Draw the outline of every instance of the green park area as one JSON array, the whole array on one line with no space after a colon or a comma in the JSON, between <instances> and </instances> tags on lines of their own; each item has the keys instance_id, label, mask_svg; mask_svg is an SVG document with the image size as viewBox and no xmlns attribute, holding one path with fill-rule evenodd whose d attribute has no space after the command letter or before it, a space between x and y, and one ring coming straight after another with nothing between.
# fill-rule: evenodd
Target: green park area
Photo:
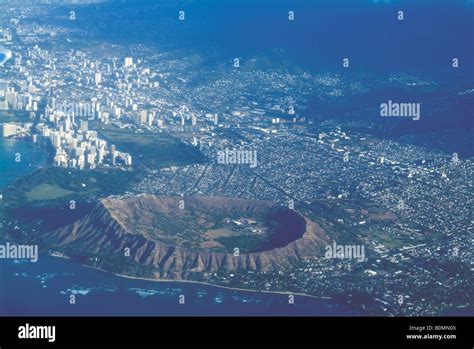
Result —
<instances>
[{"instance_id":1,"label":"green park area","mask_svg":"<svg viewBox=\"0 0 474 349\"><path fill-rule=\"evenodd\" d=\"M128 128L122 128L112 125L101 125L98 131L102 137L106 139L109 144L114 144L119 151L129 152L133 156L135 164L153 169L163 168L173 166L183 166L204 161L205 157L197 148L183 144L180 140L167 134L153 133L146 131L141 132Z\"/></svg>"},{"instance_id":2,"label":"green park area","mask_svg":"<svg viewBox=\"0 0 474 349\"><path fill-rule=\"evenodd\" d=\"M72 191L63 189L59 185L55 184L49 184L43 183L25 193L27 200L31 201L52 200L67 196L74 193Z\"/></svg>"}]
</instances>

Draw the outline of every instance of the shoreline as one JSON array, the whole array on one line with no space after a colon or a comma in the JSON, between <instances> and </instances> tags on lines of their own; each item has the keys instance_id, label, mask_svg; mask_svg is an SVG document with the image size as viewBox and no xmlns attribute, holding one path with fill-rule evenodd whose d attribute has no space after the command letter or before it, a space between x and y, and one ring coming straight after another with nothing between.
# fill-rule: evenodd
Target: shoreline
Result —
<instances>
[{"instance_id":1,"label":"shoreline","mask_svg":"<svg viewBox=\"0 0 474 349\"><path fill-rule=\"evenodd\" d=\"M321 296L316 296L300 292L281 291L261 290L246 288L226 286L224 285L214 284L202 281L185 280L165 279L155 279L128 275L116 273L100 268L90 266L86 264L76 262L66 255L55 251L46 252L46 255L57 258L70 260L76 264L95 270L104 272L125 279L153 282L164 283L189 284L200 285L208 287L213 287L231 291L244 292L258 294L263 294L287 296L291 295L308 298L316 300L325 301L333 300L333 297ZM0 137L0 139L9 142L21 144L28 144L40 150L44 151L45 149L40 144L32 143L29 139L13 137L11 138L6 138ZM47 161L47 154L44 154L46 159L33 170L48 166Z\"/></svg>"},{"instance_id":2,"label":"shoreline","mask_svg":"<svg viewBox=\"0 0 474 349\"><path fill-rule=\"evenodd\" d=\"M0 192L4 191L13 185L19 180L28 176L32 174L39 169L44 168L49 166L48 161L48 157L49 155L42 146L24 138L19 138L11 137L13 138L0 137L0 141L7 146L22 146L20 145L30 146L36 151L40 153L42 158L35 163L31 162L27 164L28 170L20 176L10 179L2 185L0 181Z\"/></svg>"},{"instance_id":3,"label":"shoreline","mask_svg":"<svg viewBox=\"0 0 474 349\"><path fill-rule=\"evenodd\" d=\"M67 259L71 261L76 264L95 270L107 273L115 276L121 278L133 280L162 283L192 284L218 288L235 291L253 293L261 293L279 295L290 295L304 297L319 300L333 300L333 297L317 296L311 295L299 292L279 291L256 290L213 284L201 281L184 280L162 279L154 279L142 277L128 275L115 273L104 269L90 266L86 264L78 263L67 256L63 254L56 254L48 253L47 256L63 259Z\"/></svg>"},{"instance_id":4,"label":"shoreline","mask_svg":"<svg viewBox=\"0 0 474 349\"><path fill-rule=\"evenodd\" d=\"M0 137L0 140L5 142L9 142L21 144L28 144L39 150L40 150L44 151L45 149L41 144L35 143L30 139L29 139L26 137ZM47 156L44 157L47 158ZM18 177L21 178L23 177Z\"/></svg>"},{"instance_id":5,"label":"shoreline","mask_svg":"<svg viewBox=\"0 0 474 349\"><path fill-rule=\"evenodd\" d=\"M320 300L332 300L332 297L316 296L298 292L280 291L276 291L258 290L241 288L214 284L209 283L201 281L183 280L161 279L153 279L141 277L137 277L126 275L109 272L102 269L98 269L99 270L107 272L119 277L128 279L132 279L144 281L164 283L184 283L200 285L219 288L236 291L242 292L257 293L273 294L282 295L290 295L310 298ZM97 269L97 268L90 267L93 269Z\"/></svg>"}]
</instances>

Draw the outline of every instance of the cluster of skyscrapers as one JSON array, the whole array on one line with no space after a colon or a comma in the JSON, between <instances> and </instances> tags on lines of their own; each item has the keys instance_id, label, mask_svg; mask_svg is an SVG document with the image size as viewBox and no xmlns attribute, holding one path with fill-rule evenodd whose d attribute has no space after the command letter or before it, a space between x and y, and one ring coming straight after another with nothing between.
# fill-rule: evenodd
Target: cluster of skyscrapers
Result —
<instances>
[{"instance_id":1,"label":"cluster of skyscrapers","mask_svg":"<svg viewBox=\"0 0 474 349\"><path fill-rule=\"evenodd\" d=\"M114 145L108 145L106 140L100 139L96 131L88 130L88 121L82 119L77 121L74 114L70 115L66 114L62 111L51 111L47 108L45 116L54 127L52 129L45 124L38 124L37 128L43 138L50 142L55 149L54 164L61 167L85 169L84 168L94 169L98 166L116 166L121 165L132 166L132 158L130 154L118 151Z\"/></svg>"}]
</instances>

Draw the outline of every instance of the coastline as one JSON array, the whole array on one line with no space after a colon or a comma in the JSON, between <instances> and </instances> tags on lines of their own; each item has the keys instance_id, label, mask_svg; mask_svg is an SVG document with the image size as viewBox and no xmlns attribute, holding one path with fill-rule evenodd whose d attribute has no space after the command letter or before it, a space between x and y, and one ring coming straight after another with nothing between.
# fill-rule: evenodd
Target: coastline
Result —
<instances>
[{"instance_id":1,"label":"coastline","mask_svg":"<svg viewBox=\"0 0 474 349\"><path fill-rule=\"evenodd\" d=\"M45 150L43 146L41 144L35 143L33 141L26 137L0 137L0 140L5 141L10 141L14 143L25 144L29 144L38 149Z\"/></svg>"},{"instance_id":2,"label":"coastline","mask_svg":"<svg viewBox=\"0 0 474 349\"><path fill-rule=\"evenodd\" d=\"M31 162L27 165L29 170L19 176L15 176L14 178L8 178L3 185L0 180L0 191L3 191L14 184L20 179L30 175L39 169L44 168L48 166L48 157L50 156L46 150L42 146L24 138L19 138L11 137L13 138L0 137L0 143L4 143L2 147L19 147L24 146L30 147L41 156L37 161ZM6 152L8 153L8 148Z\"/></svg>"},{"instance_id":3,"label":"coastline","mask_svg":"<svg viewBox=\"0 0 474 349\"><path fill-rule=\"evenodd\" d=\"M201 281L184 280L162 279L154 279L142 277L138 277L129 275L114 273L104 269L90 266L86 264L78 263L78 264L91 269L96 270L110 274L118 277L127 279L144 281L162 283L177 283L201 285L211 287L213 287L242 292L257 293L273 294L282 295L290 295L310 298L320 300L332 300L332 297L316 296L298 292L280 291L274 291L260 290L240 288L214 284L209 283ZM49 256L59 258L73 260L65 255L61 254L48 254ZM72 261L76 264L78 262Z\"/></svg>"},{"instance_id":4,"label":"coastline","mask_svg":"<svg viewBox=\"0 0 474 349\"><path fill-rule=\"evenodd\" d=\"M162 279L151 279L147 278L130 276L116 273L110 273L116 276L129 279L134 279L138 280L155 282L170 283L184 283L201 285L213 287L242 292L257 293L273 294L282 295L290 295L310 298L320 300L332 300L332 297L315 296L303 293L296 292L280 291L272 291L262 290L246 289L242 288L219 285L200 281L182 280ZM107 272L106 270L101 269L99 270Z\"/></svg>"},{"instance_id":5,"label":"coastline","mask_svg":"<svg viewBox=\"0 0 474 349\"><path fill-rule=\"evenodd\" d=\"M185 285L188 284L200 285L225 290L258 294L276 295L287 296L291 295L311 299L322 301L331 301L333 297L316 296L300 292L280 291L262 290L246 288L226 286L224 285L214 284L203 281L182 280L166 279L155 279L128 275L116 273L103 269L76 262L66 255L56 251L50 251L45 254L51 257L53 257L70 260L79 265L95 270L101 271L121 278L133 280L138 280L150 282L167 283L173 283ZM33 172L38 169L43 167L48 166L47 161L48 153L41 144L37 144L26 138L17 138L19 137L5 138L0 138L5 142L13 145L16 144L27 144L41 151L44 156L43 161L34 168Z\"/></svg>"},{"instance_id":6,"label":"coastline","mask_svg":"<svg viewBox=\"0 0 474 349\"><path fill-rule=\"evenodd\" d=\"M206 286L220 288L228 290L239 291L253 293L277 294L278 295L290 295L310 298L320 300L332 300L332 297L316 296L298 292L280 291L274 291L260 290L240 288L214 284L209 283L201 281L184 280L162 279L154 279L142 277L138 277L129 275L114 273L104 269L90 266L86 264L78 263L66 255L56 252L47 253L48 256L56 258L67 259L84 267L103 272L122 278L134 280L138 280L151 282L164 283L177 283L201 285Z\"/></svg>"}]
</instances>

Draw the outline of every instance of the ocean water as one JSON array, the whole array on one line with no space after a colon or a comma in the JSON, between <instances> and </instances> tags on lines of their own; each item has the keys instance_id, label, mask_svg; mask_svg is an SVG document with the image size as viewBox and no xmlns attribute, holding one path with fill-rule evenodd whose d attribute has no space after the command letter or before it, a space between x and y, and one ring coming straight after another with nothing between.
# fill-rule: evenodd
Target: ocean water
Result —
<instances>
[{"instance_id":1,"label":"ocean water","mask_svg":"<svg viewBox=\"0 0 474 349\"><path fill-rule=\"evenodd\" d=\"M47 256L41 256L37 263L7 260L0 261L0 315L48 315L69 316L76 315L87 316L173 316L184 315L189 316L270 315L289 315L308 316L312 315L339 316L357 315L357 313L330 300L318 299L300 296L295 296L295 305L288 305L288 295L250 292L233 290L199 284L172 282L155 282L118 277L112 274L85 267L69 260ZM185 304L179 304L179 295L185 295ZM70 304L70 295L75 295L75 304Z\"/></svg>"},{"instance_id":2,"label":"ocean water","mask_svg":"<svg viewBox=\"0 0 474 349\"><path fill-rule=\"evenodd\" d=\"M474 55L472 47L473 27L472 21L473 9L472 1L456 0L433 1L319 0L212 0L184 1L127 0L111 4L79 7L76 11L77 21L64 21L64 25L86 29L90 38L123 44L152 44L164 51L186 49L217 49L218 60L236 57L249 58L275 48L282 48L300 65L315 72L335 71L341 73L341 57L350 57L355 71L389 73L402 72L472 81L474 66L463 62L472 62ZM238 291L197 284L166 282L155 282L127 279L85 267L65 259L41 256L37 263L7 260L0 260L0 315L282 315L355 315L350 309L336 302L296 296L296 305L287 305L287 295ZM43 163L41 151L27 143L0 140L0 190ZM453 57L460 58L461 68L453 75L449 65ZM183 24L176 21L177 11L185 9L187 19ZM404 10L406 19L402 23L395 20L397 10ZM296 22L285 21L289 10L295 10ZM177 298L182 294L186 296L186 305L180 305ZM76 305L69 304L69 297L76 294ZM16 152L23 157L20 163L14 162ZM59 7L58 14L64 19L65 10ZM49 23L50 18L38 19Z\"/></svg>"},{"instance_id":3,"label":"ocean water","mask_svg":"<svg viewBox=\"0 0 474 349\"><path fill-rule=\"evenodd\" d=\"M345 306L333 301L300 296L295 297L295 305L288 305L288 295L239 291L198 284L171 282L158 282L130 279L86 267L67 259L40 255L38 262L0 259L0 316L29 316L33 315L58 316L86 315L95 316L130 316L187 315L191 316L226 315L317 315L338 316L355 315L358 314ZM0 139L0 191L20 177L32 172L39 166L44 164L45 156L42 150L31 143ZM181 295L185 295L185 305L180 305L177 298ZM70 304L70 295L76 295L76 304ZM15 154L21 154L21 162L15 162Z\"/></svg>"},{"instance_id":4,"label":"ocean water","mask_svg":"<svg viewBox=\"0 0 474 349\"><path fill-rule=\"evenodd\" d=\"M44 164L46 158L46 154L43 150L31 143L24 141L19 141L8 139L4 139L0 138L0 190L12 183L18 178L33 171Z\"/></svg>"}]
</instances>

